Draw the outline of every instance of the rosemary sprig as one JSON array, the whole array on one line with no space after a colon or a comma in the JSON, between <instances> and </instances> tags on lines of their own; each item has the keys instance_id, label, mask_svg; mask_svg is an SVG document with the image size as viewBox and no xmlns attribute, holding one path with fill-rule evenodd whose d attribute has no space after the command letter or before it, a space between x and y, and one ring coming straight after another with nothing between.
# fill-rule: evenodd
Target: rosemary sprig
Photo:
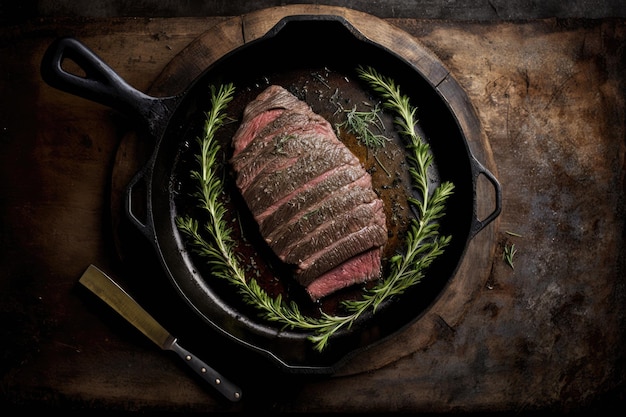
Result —
<instances>
[{"instance_id":1,"label":"rosemary sprig","mask_svg":"<svg viewBox=\"0 0 626 417\"><path fill-rule=\"evenodd\" d=\"M503 259L507 265L511 267L511 269L515 269L514 264L514 258L517 252L517 249L515 248L515 244L514 244L509 245L511 246L507 245L504 248L503 255Z\"/></svg>"},{"instance_id":2,"label":"rosemary sprig","mask_svg":"<svg viewBox=\"0 0 626 417\"><path fill-rule=\"evenodd\" d=\"M252 279L247 281L234 247L231 232L224 219L226 210L219 197L223 194L222 182L217 174L216 159L219 147L215 139L215 131L225 122L222 112L231 100L234 89L230 84L217 90L211 88L211 109L207 114L203 136L198 139L201 150L198 160L200 171L192 171L192 177L198 181L197 197L201 208L208 213L209 219L203 227L211 238L211 243L199 231L198 221L188 216L176 218L177 226L188 239L193 250L205 258L216 276L227 280L235 285L246 303L256 306L265 320L282 324L286 328L303 330L314 332L309 338L317 351L323 351L328 344L331 336L344 328L349 328L362 314L370 309L375 312L382 302L392 296L401 294L407 289L421 281L424 271L449 243L450 237L439 236L437 220L444 215L445 203L454 188L451 183L443 182L431 193L428 186L427 171L432 162L428 147L414 131L415 109L411 108L408 99L402 96L391 80L381 77L374 70L360 70L361 76L388 101L386 105L398 114L396 123L409 140L408 148L412 152L408 159L411 165L410 174L421 199L410 198L409 202L418 210L418 218L412 221L407 237L407 247L405 253L394 256L390 261L390 274L372 289L364 290L363 299L343 302L347 315L337 316L323 313L320 318L313 318L302 314L294 302L287 303L279 296L272 298Z\"/></svg>"},{"instance_id":3,"label":"rosemary sprig","mask_svg":"<svg viewBox=\"0 0 626 417\"><path fill-rule=\"evenodd\" d=\"M395 120L396 125L400 128L400 132L412 142L421 141L421 139L415 130L417 121L416 114L417 109L411 106L408 96L402 95L399 89L395 84L394 80L388 77L383 76L374 69L370 67L360 67L356 69L359 77L366 81L385 101L383 106L397 113Z\"/></svg>"},{"instance_id":4,"label":"rosemary sprig","mask_svg":"<svg viewBox=\"0 0 626 417\"><path fill-rule=\"evenodd\" d=\"M349 132L354 134L359 142L369 148L382 148L389 139L382 134L384 127L380 114L380 110L377 104L370 111L357 111L356 105L350 110L344 110L346 113L346 120L336 126L339 128L344 128ZM374 129L376 130L382 133L375 133Z\"/></svg>"},{"instance_id":5,"label":"rosemary sprig","mask_svg":"<svg viewBox=\"0 0 626 417\"><path fill-rule=\"evenodd\" d=\"M197 253L207 258L208 262L213 268L214 274L245 286L245 274L236 261L236 256L234 252L234 242L230 234L231 230L227 226L224 217L227 211L219 199L223 192L223 186L217 172L217 155L220 149L219 145L216 141L215 134L224 123L225 118L223 113L234 93L234 87L231 83L216 90L214 86L210 86L211 100L211 109L207 112L202 137L198 138L200 152L196 158L201 170L191 170L191 177L197 182L197 190L194 196L198 198L198 206L209 214L209 221L203 226L212 239L212 245L205 241L198 230L198 221L188 216L176 218L177 227L189 238L190 243Z\"/></svg>"}]
</instances>

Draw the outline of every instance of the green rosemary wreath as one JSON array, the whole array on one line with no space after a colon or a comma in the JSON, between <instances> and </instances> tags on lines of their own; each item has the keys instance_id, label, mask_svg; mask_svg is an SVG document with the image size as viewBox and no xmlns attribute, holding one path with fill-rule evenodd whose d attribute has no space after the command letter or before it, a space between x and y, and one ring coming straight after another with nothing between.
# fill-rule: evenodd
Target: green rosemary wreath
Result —
<instances>
[{"instance_id":1,"label":"green rosemary wreath","mask_svg":"<svg viewBox=\"0 0 626 417\"><path fill-rule=\"evenodd\" d=\"M282 325L283 329L301 330L313 333L308 338L320 353L327 346L331 337L341 329L348 328L366 311L375 312L382 302L395 295L399 295L422 280L426 268L442 253L451 240L450 236L440 236L438 221L444 214L446 200L453 193L454 185L449 182L443 182L433 190L429 189L427 172L433 161L428 144L424 142L416 132L416 109L410 106L408 97L402 95L392 79L383 76L371 68L357 68L360 78L366 81L384 100L384 106L396 114L394 121L400 132L407 140L409 171L413 185L421 198L409 198L409 202L419 214L412 220L407 234L405 251L390 258L389 274L372 288L364 290L361 299L342 301L346 315L332 315L322 312L321 317L311 317L301 313L296 302L285 302L280 295L272 299L253 278L247 279L239 257L235 250L235 243L225 219L226 209L222 202L223 184L217 173L217 157L220 147L215 138L215 133L223 124L225 119L224 112L234 93L234 86L230 84L211 88L211 110L207 113L203 134L198 140L201 149L197 159L199 169L191 172L191 176L197 183L196 197L200 208L208 213L208 221L200 226L197 220L189 216L180 216L176 218L177 227L186 238L191 249L206 260L214 275L234 285L246 304L255 305L263 319Z\"/></svg>"}]
</instances>

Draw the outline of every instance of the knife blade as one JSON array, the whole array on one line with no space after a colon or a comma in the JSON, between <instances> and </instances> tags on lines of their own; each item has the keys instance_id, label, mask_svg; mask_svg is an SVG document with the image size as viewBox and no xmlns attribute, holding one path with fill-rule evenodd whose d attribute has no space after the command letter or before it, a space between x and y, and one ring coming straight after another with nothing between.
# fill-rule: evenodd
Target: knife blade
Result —
<instances>
[{"instance_id":1,"label":"knife blade","mask_svg":"<svg viewBox=\"0 0 626 417\"><path fill-rule=\"evenodd\" d=\"M203 379L229 400L235 402L240 400L242 395L241 389L199 358L180 345L177 340L124 290L105 273L94 265L90 265L78 281L97 296L162 349L173 351Z\"/></svg>"}]
</instances>

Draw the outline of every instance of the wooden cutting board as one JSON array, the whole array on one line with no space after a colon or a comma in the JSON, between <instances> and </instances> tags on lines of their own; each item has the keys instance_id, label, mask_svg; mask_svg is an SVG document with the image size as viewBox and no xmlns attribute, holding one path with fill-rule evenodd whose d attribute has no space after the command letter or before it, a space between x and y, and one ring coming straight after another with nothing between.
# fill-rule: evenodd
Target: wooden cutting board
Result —
<instances>
[{"instance_id":1,"label":"wooden cutting board","mask_svg":"<svg viewBox=\"0 0 626 417\"><path fill-rule=\"evenodd\" d=\"M296 5L263 10L227 20L211 28L193 41L170 62L156 79L147 93L153 96L164 97L182 93L212 64L225 55L264 36L282 19L289 16L305 15L318 16L338 16L344 19L364 37L402 57L414 65L448 102L464 133L472 153L488 170L498 175L489 144L466 94L435 55L416 39L405 32L374 16L344 8L313 5ZM435 340L442 326L452 328L463 316L472 302L474 294L484 286L490 270L496 242L495 235L497 220L471 240L459 268L446 289L428 311L411 325L398 334L354 357L338 370L338 375L354 374L374 370L389 364L398 359L423 349ZM120 256L124 258L128 256L129 246L136 247L127 236L127 225L123 219L124 191L133 175L143 166L151 152L151 146L132 133L123 138L117 151L112 173L112 211L117 245ZM486 180L477 187L478 216L484 216L494 211L495 197L493 187Z\"/></svg>"}]
</instances>

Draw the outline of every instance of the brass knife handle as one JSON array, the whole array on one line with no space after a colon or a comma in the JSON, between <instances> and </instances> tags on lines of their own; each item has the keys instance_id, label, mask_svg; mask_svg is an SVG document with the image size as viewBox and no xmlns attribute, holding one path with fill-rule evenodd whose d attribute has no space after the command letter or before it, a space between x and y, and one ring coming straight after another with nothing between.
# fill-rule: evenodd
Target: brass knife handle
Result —
<instances>
[{"instance_id":1,"label":"brass knife handle","mask_svg":"<svg viewBox=\"0 0 626 417\"><path fill-rule=\"evenodd\" d=\"M223 376L222 375L199 358L181 346L174 340L169 348L178 354L199 376L205 380L228 399L231 401L236 402L240 400L242 395L241 389Z\"/></svg>"}]
</instances>

